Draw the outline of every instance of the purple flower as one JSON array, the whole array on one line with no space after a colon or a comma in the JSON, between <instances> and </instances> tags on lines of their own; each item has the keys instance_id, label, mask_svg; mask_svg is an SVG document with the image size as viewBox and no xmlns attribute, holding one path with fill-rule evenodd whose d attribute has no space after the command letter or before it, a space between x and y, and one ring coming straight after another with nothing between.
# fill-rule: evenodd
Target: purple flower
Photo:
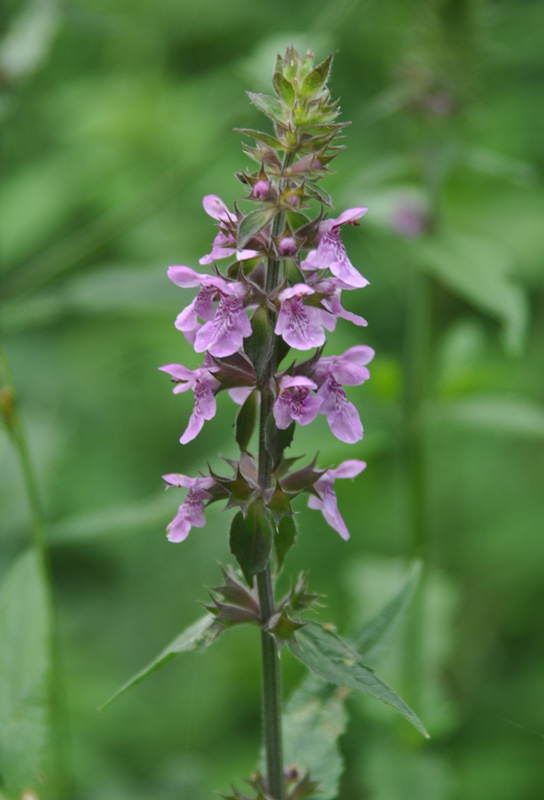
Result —
<instances>
[{"instance_id":1,"label":"purple flower","mask_svg":"<svg viewBox=\"0 0 544 800\"><path fill-rule=\"evenodd\" d=\"M238 405L242 406L250 394L255 390L253 386L250 387L244 386L242 387L235 387L228 390L228 394L234 402Z\"/></svg>"},{"instance_id":2,"label":"purple flower","mask_svg":"<svg viewBox=\"0 0 544 800\"><path fill-rule=\"evenodd\" d=\"M305 376L292 376L284 375L280 381L280 391L273 407L273 412L277 427L285 430L294 420L301 425L307 425L315 419L322 401L317 397L311 395L311 390L317 389L316 383Z\"/></svg>"},{"instance_id":3,"label":"purple flower","mask_svg":"<svg viewBox=\"0 0 544 800\"><path fill-rule=\"evenodd\" d=\"M185 444L194 439L203 427L204 421L212 419L216 412L216 401L214 393L220 386L220 382L213 376L212 371L218 369L208 362L208 356L202 367L195 370L191 370L179 364L169 364L158 368L171 375L176 384L173 390L175 394L184 392L190 389L194 392L194 408L185 431L180 439L181 444Z\"/></svg>"},{"instance_id":4,"label":"purple flower","mask_svg":"<svg viewBox=\"0 0 544 800\"><path fill-rule=\"evenodd\" d=\"M206 490L214 485L214 478L193 478L180 474L168 474L163 476L168 488L172 486L189 488L189 491L177 514L167 527L167 538L173 542L180 542L184 540L192 527L201 527L205 526L204 507L204 501L212 497Z\"/></svg>"},{"instance_id":5,"label":"purple flower","mask_svg":"<svg viewBox=\"0 0 544 800\"><path fill-rule=\"evenodd\" d=\"M333 277L313 282L309 280L316 292L330 295L322 300L323 307L336 317L349 321L358 326L367 326L368 322L363 317L352 312L347 311L342 305L341 298L341 293L342 289L353 289L338 278Z\"/></svg>"},{"instance_id":6,"label":"purple flower","mask_svg":"<svg viewBox=\"0 0 544 800\"><path fill-rule=\"evenodd\" d=\"M194 300L178 316L175 323L176 327L183 332L189 342L194 345L195 352L208 351L212 356L225 357L234 354L242 345L244 337L250 336L252 332L251 325L244 310L243 301L247 292L246 287L239 283L226 281L219 276L202 275L185 266L170 266L167 274L173 282L184 288L200 286L200 290ZM219 298L218 307L214 309L214 301ZM205 323L201 326L198 321L199 317Z\"/></svg>"},{"instance_id":7,"label":"purple flower","mask_svg":"<svg viewBox=\"0 0 544 800\"><path fill-rule=\"evenodd\" d=\"M374 355L373 349L367 346L359 345L348 349L345 353L339 356L324 357L319 360L315 367L314 376L320 387L317 395L322 401L318 413L327 414L327 421L332 432L338 439L347 443L355 443L363 438L363 427L357 410L353 404L347 401L343 385L360 385L371 376L365 364L370 362Z\"/></svg>"},{"instance_id":8,"label":"purple flower","mask_svg":"<svg viewBox=\"0 0 544 800\"><path fill-rule=\"evenodd\" d=\"M228 257L236 253L237 260L244 260L255 257L258 253L252 250L237 251L236 246L236 239L232 232L237 223L236 216L231 213L223 201L218 197L214 195L208 195L203 198L203 203L204 209L208 215L222 224L220 230L216 236L213 243L212 251L208 254L199 259L199 263L203 265L209 264L216 260Z\"/></svg>"},{"instance_id":9,"label":"purple flower","mask_svg":"<svg viewBox=\"0 0 544 800\"><path fill-rule=\"evenodd\" d=\"M206 213L212 218L218 221L228 224L235 224L236 218L228 209L224 202L217 195L208 195L203 198L203 206Z\"/></svg>"},{"instance_id":10,"label":"purple flower","mask_svg":"<svg viewBox=\"0 0 544 800\"><path fill-rule=\"evenodd\" d=\"M366 213L367 208L357 207L345 211L337 218L320 222L319 231L320 240L315 255L308 254L305 269L311 268L316 269L330 269L333 275L339 278L350 288L360 288L366 286L369 282L355 268L350 261L340 235L340 226L344 224L353 224Z\"/></svg>"},{"instance_id":11,"label":"purple flower","mask_svg":"<svg viewBox=\"0 0 544 800\"><path fill-rule=\"evenodd\" d=\"M305 284L300 283L284 290L279 294L280 310L275 329L275 333L282 336L287 344L300 350L306 350L323 345L325 341L324 327L330 330L334 330L336 320L332 314L315 306L304 305L304 297L315 294L315 290Z\"/></svg>"},{"instance_id":12,"label":"purple flower","mask_svg":"<svg viewBox=\"0 0 544 800\"><path fill-rule=\"evenodd\" d=\"M334 490L334 481L338 478L354 478L365 469L366 463L359 460L353 459L342 462L336 469L328 470L314 483L314 488L320 496L310 495L308 502L309 508L320 510L328 524L336 530L344 540L348 540L350 535L338 509L336 496Z\"/></svg>"}]
</instances>

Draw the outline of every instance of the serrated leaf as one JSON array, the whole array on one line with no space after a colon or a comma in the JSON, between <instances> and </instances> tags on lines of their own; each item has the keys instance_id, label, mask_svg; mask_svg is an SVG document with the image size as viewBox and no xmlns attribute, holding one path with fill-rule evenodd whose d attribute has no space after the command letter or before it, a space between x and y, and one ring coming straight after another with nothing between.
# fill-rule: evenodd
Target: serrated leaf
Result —
<instances>
[{"instance_id":1,"label":"serrated leaf","mask_svg":"<svg viewBox=\"0 0 544 800\"><path fill-rule=\"evenodd\" d=\"M317 197L321 202L331 208L333 208L332 199L330 195L320 186L315 183L307 184L306 188L306 192L311 196Z\"/></svg>"},{"instance_id":2,"label":"serrated leaf","mask_svg":"<svg viewBox=\"0 0 544 800\"><path fill-rule=\"evenodd\" d=\"M312 622L297 634L297 642L288 644L290 651L323 680L338 685L345 686L372 696L390 705L401 714L421 733L428 738L428 733L416 715L404 702L363 660L360 655L347 644L341 637L318 624Z\"/></svg>"},{"instance_id":3,"label":"serrated leaf","mask_svg":"<svg viewBox=\"0 0 544 800\"><path fill-rule=\"evenodd\" d=\"M236 441L241 451L246 451L254 431L257 417L258 399L258 395L257 391L253 391L249 395L242 406L236 418L235 429L235 433Z\"/></svg>"},{"instance_id":4,"label":"serrated leaf","mask_svg":"<svg viewBox=\"0 0 544 800\"><path fill-rule=\"evenodd\" d=\"M43 764L44 752L49 732L49 697L48 676L50 668L49 658L50 610L47 589L35 552L27 552L16 561L5 577L0 594L0 769L3 778L2 787L9 797L19 797L24 789L35 785Z\"/></svg>"},{"instance_id":5,"label":"serrated leaf","mask_svg":"<svg viewBox=\"0 0 544 800\"><path fill-rule=\"evenodd\" d=\"M344 706L345 691L325 684L309 674L287 702L283 716L284 746L286 763L296 765L300 771L309 770L312 778L320 784L318 797L322 800L334 800L338 795L340 778L344 768L343 759L337 744L339 737L345 732L348 719Z\"/></svg>"},{"instance_id":6,"label":"serrated leaf","mask_svg":"<svg viewBox=\"0 0 544 800\"><path fill-rule=\"evenodd\" d=\"M213 615L206 615L193 624L172 641L155 659L126 682L97 709L102 710L120 696L163 666L180 653L198 649L202 649L212 643L213 638L209 632L214 621Z\"/></svg>"},{"instance_id":7,"label":"serrated leaf","mask_svg":"<svg viewBox=\"0 0 544 800\"><path fill-rule=\"evenodd\" d=\"M368 622L364 625L360 631L350 638L350 642L355 650L366 658L371 659L377 657L405 615L417 587L421 574L422 567L421 562L417 562L413 567L404 584L396 595Z\"/></svg>"},{"instance_id":8,"label":"serrated leaf","mask_svg":"<svg viewBox=\"0 0 544 800\"><path fill-rule=\"evenodd\" d=\"M289 551L296 541L297 529L294 517L290 515L286 515L281 518L277 532L274 537L274 544L277 561L277 574L281 571L286 557Z\"/></svg>"},{"instance_id":9,"label":"serrated leaf","mask_svg":"<svg viewBox=\"0 0 544 800\"><path fill-rule=\"evenodd\" d=\"M451 231L443 231L438 235L421 239L417 244L418 258L428 272L457 294L480 310L498 319L502 325L505 345L513 353L519 353L524 343L528 317L528 307L526 294L512 278L513 266L505 248L496 242L478 237Z\"/></svg>"},{"instance_id":10,"label":"serrated leaf","mask_svg":"<svg viewBox=\"0 0 544 800\"><path fill-rule=\"evenodd\" d=\"M307 97L319 91L327 82L332 64L333 54L331 53L325 60L311 71L304 79L301 89L301 93L303 97Z\"/></svg>"},{"instance_id":11,"label":"serrated leaf","mask_svg":"<svg viewBox=\"0 0 544 800\"><path fill-rule=\"evenodd\" d=\"M281 104L277 99L271 96L259 93L247 92L250 99L253 104L268 117L274 121L283 122L284 118L283 106Z\"/></svg>"},{"instance_id":12,"label":"serrated leaf","mask_svg":"<svg viewBox=\"0 0 544 800\"><path fill-rule=\"evenodd\" d=\"M267 133L250 129L239 128L235 128L234 131L250 136L254 138L258 141L261 141L271 147L277 149L283 149L283 144L275 137Z\"/></svg>"},{"instance_id":13,"label":"serrated leaf","mask_svg":"<svg viewBox=\"0 0 544 800\"><path fill-rule=\"evenodd\" d=\"M258 498L250 504L245 517L241 511L233 518L230 531L230 548L240 567L249 586L253 586L253 577L264 569L268 563L270 556L272 544L272 531L268 520L265 514L262 499Z\"/></svg>"},{"instance_id":14,"label":"serrated leaf","mask_svg":"<svg viewBox=\"0 0 544 800\"><path fill-rule=\"evenodd\" d=\"M280 72L276 72L273 77L273 86L281 100L289 107L292 108L295 101L295 93L292 85Z\"/></svg>"},{"instance_id":15,"label":"serrated leaf","mask_svg":"<svg viewBox=\"0 0 544 800\"><path fill-rule=\"evenodd\" d=\"M253 210L243 218L238 227L237 240L237 250L243 250L249 241L257 235L268 225L275 213L274 208L266 208Z\"/></svg>"}]
</instances>

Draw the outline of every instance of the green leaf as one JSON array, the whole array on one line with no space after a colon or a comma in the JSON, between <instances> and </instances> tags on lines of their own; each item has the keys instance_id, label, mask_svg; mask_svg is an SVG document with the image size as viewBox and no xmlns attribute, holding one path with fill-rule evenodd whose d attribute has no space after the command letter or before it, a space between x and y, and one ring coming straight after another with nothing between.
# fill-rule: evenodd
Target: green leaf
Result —
<instances>
[{"instance_id":1,"label":"green leaf","mask_svg":"<svg viewBox=\"0 0 544 800\"><path fill-rule=\"evenodd\" d=\"M455 428L478 430L504 436L527 437L531 439L544 439L544 406L524 398L516 397L489 396L485 395L465 398L454 402L446 402L430 407L426 416L426 421L443 429L444 425L450 425Z\"/></svg>"},{"instance_id":2,"label":"green leaf","mask_svg":"<svg viewBox=\"0 0 544 800\"><path fill-rule=\"evenodd\" d=\"M297 229L307 225L310 221L309 217L302 213L297 211L287 211L287 218L290 226L292 230L296 231Z\"/></svg>"},{"instance_id":3,"label":"green leaf","mask_svg":"<svg viewBox=\"0 0 544 800\"><path fill-rule=\"evenodd\" d=\"M272 544L272 531L268 520L265 514L262 499L258 498L250 504L245 517L241 511L237 513L232 522L230 532L230 548L232 553L238 561L248 585L253 586L253 577L264 569L269 561Z\"/></svg>"},{"instance_id":4,"label":"green leaf","mask_svg":"<svg viewBox=\"0 0 544 800\"><path fill-rule=\"evenodd\" d=\"M257 209L251 212L241 220L238 228L237 241L237 250L243 250L249 241L267 226L273 217L275 212L273 208L266 208L264 209Z\"/></svg>"},{"instance_id":5,"label":"green leaf","mask_svg":"<svg viewBox=\"0 0 544 800\"><path fill-rule=\"evenodd\" d=\"M317 198L324 204L333 209L332 198L322 187L315 183L311 183L306 185L306 193Z\"/></svg>"},{"instance_id":6,"label":"green leaf","mask_svg":"<svg viewBox=\"0 0 544 800\"><path fill-rule=\"evenodd\" d=\"M247 92L250 99L253 104L268 117L274 121L284 122L284 112L281 103L275 98L271 96L257 93Z\"/></svg>"},{"instance_id":7,"label":"green leaf","mask_svg":"<svg viewBox=\"0 0 544 800\"><path fill-rule=\"evenodd\" d=\"M126 682L97 709L102 710L128 690L146 678L180 653L205 648L214 641L210 631L214 621L213 615L206 615L189 627L178 636L151 662Z\"/></svg>"},{"instance_id":8,"label":"green leaf","mask_svg":"<svg viewBox=\"0 0 544 800\"><path fill-rule=\"evenodd\" d=\"M298 53L293 46L289 46L286 51L285 58L283 62L283 73L287 80L292 80L296 77L300 61Z\"/></svg>"},{"instance_id":9,"label":"green leaf","mask_svg":"<svg viewBox=\"0 0 544 800\"><path fill-rule=\"evenodd\" d=\"M282 458L284 450L290 446L294 435L295 427L294 421L287 429L278 429L275 423L274 417L271 413L266 424L266 445L273 459L273 470L278 466Z\"/></svg>"},{"instance_id":10,"label":"green leaf","mask_svg":"<svg viewBox=\"0 0 544 800\"><path fill-rule=\"evenodd\" d=\"M292 108L295 101L295 93L292 85L280 72L276 72L273 77L273 86L281 100L289 107Z\"/></svg>"},{"instance_id":11,"label":"green leaf","mask_svg":"<svg viewBox=\"0 0 544 800\"><path fill-rule=\"evenodd\" d=\"M319 91L327 82L332 64L333 54L331 53L326 59L309 73L304 80L301 89L301 93L303 97L307 97Z\"/></svg>"},{"instance_id":12,"label":"green leaf","mask_svg":"<svg viewBox=\"0 0 544 800\"><path fill-rule=\"evenodd\" d=\"M493 150L481 147L465 148L460 155L465 164L477 170L495 177L511 181L525 186L534 184L537 179L537 174L533 164L509 157Z\"/></svg>"},{"instance_id":13,"label":"green leaf","mask_svg":"<svg viewBox=\"0 0 544 800\"><path fill-rule=\"evenodd\" d=\"M6 575L0 594L0 770L3 781L2 787L8 796L19 797L23 790L35 785L43 764L44 753L49 731L49 691L48 682L50 666L49 659L50 611L47 591L36 553L29 551L21 556Z\"/></svg>"},{"instance_id":14,"label":"green leaf","mask_svg":"<svg viewBox=\"0 0 544 800\"><path fill-rule=\"evenodd\" d=\"M254 367L257 381L257 384L261 384L266 375L267 366L269 361L274 339L273 328L273 323L269 317L268 309L261 306L254 313L251 319L252 334L244 340L244 349L251 361Z\"/></svg>"},{"instance_id":15,"label":"green leaf","mask_svg":"<svg viewBox=\"0 0 544 800\"><path fill-rule=\"evenodd\" d=\"M235 429L236 442L237 442L242 452L246 451L252 436L255 426L257 417L258 395L257 390L251 392L242 406L236 418Z\"/></svg>"},{"instance_id":16,"label":"green leaf","mask_svg":"<svg viewBox=\"0 0 544 800\"><path fill-rule=\"evenodd\" d=\"M289 643L289 648L293 654L309 667L317 676L330 683L346 686L374 697L390 705L406 718L419 732L428 738L428 733L416 715L392 689L376 675L373 669L364 662L358 653L336 634L316 623L310 623L297 634L297 643Z\"/></svg>"},{"instance_id":17,"label":"green leaf","mask_svg":"<svg viewBox=\"0 0 544 800\"><path fill-rule=\"evenodd\" d=\"M279 523L277 532L274 537L274 544L277 561L277 574L281 571L286 557L290 549L294 545L297 533L297 527L293 516L289 515L285 515L281 519Z\"/></svg>"},{"instance_id":18,"label":"green leaf","mask_svg":"<svg viewBox=\"0 0 544 800\"><path fill-rule=\"evenodd\" d=\"M514 269L508 254L499 243L474 236L445 231L438 235L420 240L417 245L418 254L425 269L451 290L482 311L498 319L502 325L505 345L510 352L519 353L524 343L528 317L527 296L511 277Z\"/></svg>"},{"instance_id":19,"label":"green leaf","mask_svg":"<svg viewBox=\"0 0 544 800\"><path fill-rule=\"evenodd\" d=\"M254 138L258 141L260 141L275 149L283 149L283 144L275 137L267 133L251 129L239 128L235 128L234 131Z\"/></svg>"},{"instance_id":20,"label":"green leaf","mask_svg":"<svg viewBox=\"0 0 544 800\"><path fill-rule=\"evenodd\" d=\"M318 781L320 785L319 800L334 800L338 795L340 778L344 768L343 759L337 744L339 737L345 732L348 719L344 706L345 691L322 683L313 676L308 675L286 704L283 716L284 748L287 764L297 766L301 772L309 769L312 779Z\"/></svg>"},{"instance_id":21,"label":"green leaf","mask_svg":"<svg viewBox=\"0 0 544 800\"><path fill-rule=\"evenodd\" d=\"M417 587L421 574L422 567L421 562L416 562L404 584L396 595L368 622L364 625L359 633L350 638L350 642L357 651L366 658L371 659L375 658L383 648L386 642L394 632L405 615Z\"/></svg>"}]
</instances>

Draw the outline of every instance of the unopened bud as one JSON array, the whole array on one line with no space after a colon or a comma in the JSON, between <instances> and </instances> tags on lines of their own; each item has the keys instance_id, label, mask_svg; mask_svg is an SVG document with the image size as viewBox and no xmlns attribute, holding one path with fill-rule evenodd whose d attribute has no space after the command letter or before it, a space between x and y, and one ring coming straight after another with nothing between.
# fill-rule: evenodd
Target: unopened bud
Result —
<instances>
[{"instance_id":1,"label":"unopened bud","mask_svg":"<svg viewBox=\"0 0 544 800\"><path fill-rule=\"evenodd\" d=\"M15 406L13 390L9 387L5 387L0 390L0 417L9 427L13 427L15 420Z\"/></svg>"},{"instance_id":2,"label":"unopened bud","mask_svg":"<svg viewBox=\"0 0 544 800\"><path fill-rule=\"evenodd\" d=\"M283 256L291 256L296 252L297 248L297 244L295 240L292 236L286 236L281 239L278 244L278 249L279 253Z\"/></svg>"},{"instance_id":3,"label":"unopened bud","mask_svg":"<svg viewBox=\"0 0 544 800\"><path fill-rule=\"evenodd\" d=\"M287 203L294 208L299 208L300 206L300 197L295 193L290 193L285 198Z\"/></svg>"},{"instance_id":4,"label":"unopened bud","mask_svg":"<svg viewBox=\"0 0 544 800\"><path fill-rule=\"evenodd\" d=\"M261 199L267 196L270 191L270 184L267 180L261 179L254 184L253 190L253 196L258 199Z\"/></svg>"}]
</instances>

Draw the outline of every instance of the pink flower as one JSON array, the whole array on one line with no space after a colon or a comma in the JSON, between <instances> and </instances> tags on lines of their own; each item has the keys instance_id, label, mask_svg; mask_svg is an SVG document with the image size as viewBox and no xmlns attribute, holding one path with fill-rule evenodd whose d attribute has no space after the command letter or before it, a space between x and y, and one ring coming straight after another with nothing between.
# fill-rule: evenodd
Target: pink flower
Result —
<instances>
[{"instance_id":1,"label":"pink flower","mask_svg":"<svg viewBox=\"0 0 544 800\"><path fill-rule=\"evenodd\" d=\"M341 290L354 288L346 285L340 278L331 277L315 282L310 279L309 281L316 292L330 295L322 300L323 307L336 317L349 321L358 326L367 326L368 322L363 317L352 312L347 311L342 305L341 298Z\"/></svg>"},{"instance_id":2,"label":"pink flower","mask_svg":"<svg viewBox=\"0 0 544 800\"><path fill-rule=\"evenodd\" d=\"M317 395L322 401L318 413L327 414L327 421L332 432L338 439L347 443L355 443L363 438L363 427L357 410L353 404L347 401L344 385L360 385L369 378L370 374L366 366L374 356L373 348L360 345L348 349L345 353L339 356L324 357L319 360L315 368L314 376L320 387Z\"/></svg>"},{"instance_id":3,"label":"pink flower","mask_svg":"<svg viewBox=\"0 0 544 800\"><path fill-rule=\"evenodd\" d=\"M212 194L204 197L202 202L205 212L212 218L218 221L228 224L236 224L236 218L228 209L225 203L217 196Z\"/></svg>"},{"instance_id":4,"label":"pink flower","mask_svg":"<svg viewBox=\"0 0 544 800\"><path fill-rule=\"evenodd\" d=\"M280 310L275 329L275 333L282 336L287 344L300 350L306 350L323 345L325 341L324 327L330 330L334 330L336 320L332 314L320 308L304 304L304 297L315 294L315 290L306 284L300 283L284 290L279 294Z\"/></svg>"},{"instance_id":5,"label":"pink flower","mask_svg":"<svg viewBox=\"0 0 544 800\"><path fill-rule=\"evenodd\" d=\"M322 401L318 398L311 395L311 390L317 389L316 383L305 376L292 376L284 375L280 381L280 391L273 407L273 412L277 427L285 430L294 420L301 425L307 425L315 419Z\"/></svg>"},{"instance_id":6,"label":"pink flower","mask_svg":"<svg viewBox=\"0 0 544 800\"><path fill-rule=\"evenodd\" d=\"M228 282L219 276L211 275L202 275L185 266L170 266L167 274L173 282L184 288L201 287L196 297L178 316L175 323L176 327L181 330L197 352L207 351L213 356L224 357L234 354L242 345L244 337L250 336L252 332L251 325L245 312L243 304L247 291L244 285L234 282ZM215 310L214 303L216 299L220 300ZM201 326L198 321L199 317L205 323Z\"/></svg>"},{"instance_id":7,"label":"pink flower","mask_svg":"<svg viewBox=\"0 0 544 800\"><path fill-rule=\"evenodd\" d=\"M350 261L340 236L340 226L344 224L352 224L366 213L367 208L358 207L344 211L338 218L326 220L320 223L319 230L319 243L314 255L308 254L304 268L321 269L330 269L333 275L339 278L350 288L360 288L366 286L369 282L355 268Z\"/></svg>"},{"instance_id":8,"label":"pink flower","mask_svg":"<svg viewBox=\"0 0 544 800\"><path fill-rule=\"evenodd\" d=\"M334 481L338 478L354 478L365 469L366 463L359 460L353 459L342 462L336 469L328 470L314 483L314 488L320 496L310 495L308 502L308 506L313 509L320 510L328 524L336 530L344 540L348 540L350 535L338 509L336 496L334 490Z\"/></svg>"},{"instance_id":9,"label":"pink flower","mask_svg":"<svg viewBox=\"0 0 544 800\"><path fill-rule=\"evenodd\" d=\"M187 487L189 491L177 514L167 527L167 538L173 542L180 542L184 540L192 527L204 527L205 523L204 510L204 501L212 497L206 490L214 485L214 478L193 478L180 474L168 474L163 476L167 490L170 486Z\"/></svg>"},{"instance_id":10,"label":"pink flower","mask_svg":"<svg viewBox=\"0 0 544 800\"><path fill-rule=\"evenodd\" d=\"M216 401L214 393L220 386L220 382L212 375L212 371L218 369L211 364L208 364L206 359L203 366L194 371L178 364L171 364L160 367L159 369L171 375L176 384L173 390L175 394L184 392L190 389L194 392L194 407L187 427L180 440L181 444L186 444L197 436L204 425L204 421L212 419L216 412Z\"/></svg>"},{"instance_id":11,"label":"pink flower","mask_svg":"<svg viewBox=\"0 0 544 800\"><path fill-rule=\"evenodd\" d=\"M237 224L237 220L235 215L231 214L224 202L218 197L214 195L208 195L203 198L203 203L204 209L208 215L222 224L220 230L216 236L213 243L212 251L208 254L199 259L199 263L203 265L209 264L216 260L228 257L236 253L237 260L244 260L255 257L258 253L252 250L237 251L235 238L232 232Z\"/></svg>"}]
</instances>

